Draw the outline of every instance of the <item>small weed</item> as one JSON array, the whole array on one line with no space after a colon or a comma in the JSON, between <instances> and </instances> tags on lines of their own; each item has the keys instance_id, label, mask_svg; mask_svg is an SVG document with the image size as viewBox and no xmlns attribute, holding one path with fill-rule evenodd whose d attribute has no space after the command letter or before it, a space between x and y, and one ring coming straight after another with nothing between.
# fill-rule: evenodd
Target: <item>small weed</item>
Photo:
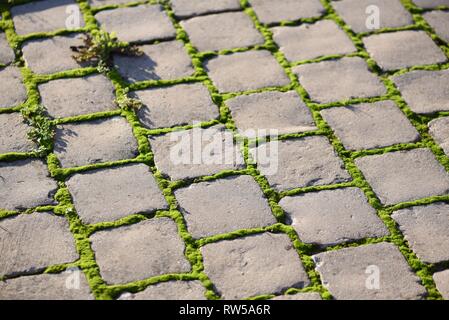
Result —
<instances>
[{"instance_id":1,"label":"small weed","mask_svg":"<svg viewBox=\"0 0 449 320\"><path fill-rule=\"evenodd\" d=\"M22 114L24 118L27 122L32 128L28 133L28 138L40 146L35 152L40 156L47 154L52 149L54 134L54 127L45 114L45 107L39 104L34 106L22 109Z\"/></svg>"},{"instance_id":2,"label":"small weed","mask_svg":"<svg viewBox=\"0 0 449 320\"><path fill-rule=\"evenodd\" d=\"M121 109L126 110L136 110L140 109L143 105L142 102L136 99L132 98L129 97L127 93L128 93L128 89L127 88L124 90L124 94L119 97L115 100L115 102Z\"/></svg>"},{"instance_id":3,"label":"small weed","mask_svg":"<svg viewBox=\"0 0 449 320\"><path fill-rule=\"evenodd\" d=\"M103 30L95 30L90 34L86 35L83 40L84 44L80 46L72 46L70 49L76 53L72 57L79 63L89 63L97 66L98 70L103 73L109 71L112 64L112 54L118 54L132 56L139 56L144 53L136 46L123 42L119 41L114 33L109 34L109 33Z\"/></svg>"}]
</instances>

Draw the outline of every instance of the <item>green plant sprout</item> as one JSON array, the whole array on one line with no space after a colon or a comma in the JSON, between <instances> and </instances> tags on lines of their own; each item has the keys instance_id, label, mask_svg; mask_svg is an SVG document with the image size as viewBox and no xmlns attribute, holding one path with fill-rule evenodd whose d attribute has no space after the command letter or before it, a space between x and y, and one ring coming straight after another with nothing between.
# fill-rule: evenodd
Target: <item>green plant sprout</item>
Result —
<instances>
[{"instance_id":1,"label":"green plant sprout","mask_svg":"<svg viewBox=\"0 0 449 320\"><path fill-rule=\"evenodd\" d=\"M129 89L125 88L122 95L120 95L116 100L115 98L115 103L123 110L136 110L140 109L143 105L141 101L137 99L131 98L128 95Z\"/></svg>"},{"instance_id":2,"label":"green plant sprout","mask_svg":"<svg viewBox=\"0 0 449 320\"><path fill-rule=\"evenodd\" d=\"M109 33L103 30L93 30L91 34L87 34L83 40L84 44L80 46L70 46L71 50L76 53L72 57L79 63L88 63L93 65L97 65L98 72L104 73L109 71L112 65L112 54L118 54L132 56L140 56L144 53L136 46L125 42L120 42L115 34L116 33Z\"/></svg>"},{"instance_id":3,"label":"green plant sprout","mask_svg":"<svg viewBox=\"0 0 449 320\"><path fill-rule=\"evenodd\" d=\"M51 121L49 121L45 114L45 109L43 105L39 104L30 107L24 108L21 111L22 114L27 123L32 127L28 134L28 138L34 142L39 146L35 152L40 156L44 155L51 151L53 143L54 134L54 126Z\"/></svg>"}]
</instances>

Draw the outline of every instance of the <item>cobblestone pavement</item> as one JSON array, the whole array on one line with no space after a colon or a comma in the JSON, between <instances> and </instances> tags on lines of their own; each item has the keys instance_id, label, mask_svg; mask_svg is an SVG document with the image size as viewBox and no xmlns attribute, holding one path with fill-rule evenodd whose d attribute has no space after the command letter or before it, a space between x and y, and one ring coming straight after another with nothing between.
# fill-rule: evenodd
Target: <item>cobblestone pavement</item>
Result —
<instances>
[{"instance_id":1,"label":"cobblestone pavement","mask_svg":"<svg viewBox=\"0 0 449 320\"><path fill-rule=\"evenodd\" d=\"M247 298L291 300L334 299L449 299L449 0L197 0L145 1L123 0L14 0L0 6L0 299L242 299ZM186 135L196 129L211 136L228 131L235 139L224 148L238 155L234 164L174 164L169 157L173 147L170 132ZM71 46L80 46L83 35L100 29L116 33L120 41L138 44L143 56L114 55L114 68L102 72L74 61ZM274 144L278 145L277 171L251 161L253 153ZM373 5L380 10L380 29L371 30L366 23L366 8ZM257 135L248 135L246 129L278 129L279 135L266 141ZM144 102L139 110L116 104L128 95ZM77 26L67 27L68 15Z\"/></svg>"}]
</instances>

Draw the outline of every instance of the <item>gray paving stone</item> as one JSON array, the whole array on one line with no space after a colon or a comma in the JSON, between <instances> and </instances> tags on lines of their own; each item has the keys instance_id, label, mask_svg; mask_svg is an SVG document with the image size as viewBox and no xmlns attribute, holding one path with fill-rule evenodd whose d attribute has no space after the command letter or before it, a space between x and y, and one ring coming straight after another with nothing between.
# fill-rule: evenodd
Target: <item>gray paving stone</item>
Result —
<instances>
[{"instance_id":1,"label":"gray paving stone","mask_svg":"<svg viewBox=\"0 0 449 320\"><path fill-rule=\"evenodd\" d=\"M312 24L303 24L299 26L289 27L289 26L272 28L274 39L288 60L293 61L299 61L317 58L321 56L341 54L348 54L357 50L348 36L331 20L323 20Z\"/></svg>"},{"instance_id":2,"label":"gray paving stone","mask_svg":"<svg viewBox=\"0 0 449 320\"><path fill-rule=\"evenodd\" d=\"M179 235L175 222L168 218L155 218L132 225L103 231L95 233L90 237L92 245L102 278L109 284L127 283L152 277L165 274L180 273L190 272L191 267L184 255L185 246Z\"/></svg>"},{"instance_id":3,"label":"gray paving stone","mask_svg":"<svg viewBox=\"0 0 449 320\"><path fill-rule=\"evenodd\" d=\"M55 153L63 167L73 167L111 161L115 161L134 158L137 154L137 141L133 135L132 128L124 118L120 117L107 118L93 121L71 124L60 125L56 130L54 154Z\"/></svg>"},{"instance_id":4,"label":"gray paving stone","mask_svg":"<svg viewBox=\"0 0 449 320\"><path fill-rule=\"evenodd\" d=\"M392 152L380 155L376 155L359 158L355 160L356 164L360 169L378 197L383 204L388 205L415 200L427 197L445 194L449 193L449 175L437 160L432 152L428 149L414 149L416 150Z\"/></svg>"},{"instance_id":5,"label":"gray paving stone","mask_svg":"<svg viewBox=\"0 0 449 320\"><path fill-rule=\"evenodd\" d=\"M221 92L233 92L260 89L265 87L282 86L288 85L290 81L282 68L269 51L262 50L260 51L253 51L234 53L229 55L221 56L211 59L206 64L206 68L213 82Z\"/></svg>"},{"instance_id":6,"label":"gray paving stone","mask_svg":"<svg viewBox=\"0 0 449 320\"><path fill-rule=\"evenodd\" d=\"M152 285L148 287L143 291L133 294L129 293L125 293L120 296L118 300L206 300L204 295L205 289L199 281L169 281Z\"/></svg>"},{"instance_id":7,"label":"gray paving stone","mask_svg":"<svg viewBox=\"0 0 449 320\"><path fill-rule=\"evenodd\" d=\"M434 120L429 123L429 132L435 140L441 147L448 156L449 156L449 117L445 117L443 118L439 118Z\"/></svg>"},{"instance_id":8,"label":"gray paving stone","mask_svg":"<svg viewBox=\"0 0 449 320\"><path fill-rule=\"evenodd\" d=\"M22 103L26 100L27 96L26 92L25 87L22 82L23 80L20 70L14 66L10 66L0 70L0 82L3 84L0 88L0 108L14 107Z\"/></svg>"},{"instance_id":9,"label":"gray paving stone","mask_svg":"<svg viewBox=\"0 0 449 320\"><path fill-rule=\"evenodd\" d=\"M405 259L398 249L393 244L387 243L375 244L326 252L316 255L312 257L317 265L317 271L320 273L323 284L328 289L335 299L344 300L401 300L422 299L426 293L425 288L421 285L417 276L413 274ZM378 290L375 286L375 281L369 281L376 276L376 267L378 268L379 274L379 285Z\"/></svg>"},{"instance_id":10,"label":"gray paving stone","mask_svg":"<svg viewBox=\"0 0 449 320\"><path fill-rule=\"evenodd\" d=\"M182 43L178 41L171 41L152 45L145 45L140 47L144 54L139 57L115 55L114 60L117 68L119 72L126 81L131 82L150 80L171 80L191 76L194 72L191 60L184 48Z\"/></svg>"},{"instance_id":11,"label":"gray paving stone","mask_svg":"<svg viewBox=\"0 0 449 320\"><path fill-rule=\"evenodd\" d=\"M79 33L75 35L57 36L50 38L32 40L25 42L22 48L24 59L28 67L34 72L40 74L50 74L82 67L82 65L78 64L72 57L74 53L70 48L72 46L79 46L83 44L82 37Z\"/></svg>"},{"instance_id":12,"label":"gray paving stone","mask_svg":"<svg viewBox=\"0 0 449 320\"><path fill-rule=\"evenodd\" d=\"M438 36L447 42L449 42L449 12L445 11L430 11L432 12L427 12L422 15L425 19L431 26L435 31Z\"/></svg>"},{"instance_id":13,"label":"gray paving stone","mask_svg":"<svg viewBox=\"0 0 449 320\"><path fill-rule=\"evenodd\" d=\"M81 78L60 79L41 84L38 86L41 97L41 102L46 108L48 115L54 118L63 118L113 110L118 108L115 102L115 89L110 80L102 75L93 75Z\"/></svg>"},{"instance_id":14,"label":"gray paving stone","mask_svg":"<svg viewBox=\"0 0 449 320\"><path fill-rule=\"evenodd\" d=\"M428 263L436 263L449 260L449 235L447 231L449 226L449 205L442 203L436 203L425 206L420 206L403 209L396 212L392 215L393 219L398 223L399 227L412 249L421 260Z\"/></svg>"},{"instance_id":15,"label":"gray paving stone","mask_svg":"<svg viewBox=\"0 0 449 320\"><path fill-rule=\"evenodd\" d=\"M75 0L40 0L40 1L23 4L12 7L11 12L15 28L17 34L21 35L39 32L51 32L63 29L74 29L83 27L84 23L83 16ZM75 14L79 18L79 25L72 25L78 21L74 19Z\"/></svg>"},{"instance_id":16,"label":"gray paving stone","mask_svg":"<svg viewBox=\"0 0 449 320\"><path fill-rule=\"evenodd\" d=\"M49 177L49 173L46 164L39 160L20 160L12 162L4 162L0 163L0 189L0 208L8 210L21 210L54 203L53 196L57 189L57 183Z\"/></svg>"},{"instance_id":17,"label":"gray paving stone","mask_svg":"<svg viewBox=\"0 0 449 320\"><path fill-rule=\"evenodd\" d=\"M324 119L329 124L343 144L347 150L355 150L379 148L401 143L415 142L420 138L419 134L399 108L391 101L383 101L372 103L362 104L351 106L326 109L321 112Z\"/></svg>"},{"instance_id":18,"label":"gray paving stone","mask_svg":"<svg viewBox=\"0 0 449 320\"><path fill-rule=\"evenodd\" d=\"M226 13L214 14L194 18L181 22L181 25L186 31L192 44L200 51L216 51L226 49L231 49L251 46L264 43L264 38L256 29L252 20L245 12L227 12Z\"/></svg>"},{"instance_id":19,"label":"gray paving stone","mask_svg":"<svg viewBox=\"0 0 449 320\"><path fill-rule=\"evenodd\" d=\"M162 173L169 176L172 180L176 180L216 174L221 171L228 170L239 169L243 167L244 163L239 146L234 143L232 137L232 133L224 128L224 126L220 125L204 129L198 128L182 131L175 132L159 136L150 137L150 142L154 156L155 164Z\"/></svg>"},{"instance_id":20,"label":"gray paving stone","mask_svg":"<svg viewBox=\"0 0 449 320\"><path fill-rule=\"evenodd\" d=\"M449 300L449 270L445 270L437 273L435 273L433 277L437 288L442 295L444 299Z\"/></svg>"},{"instance_id":21,"label":"gray paving stone","mask_svg":"<svg viewBox=\"0 0 449 320\"><path fill-rule=\"evenodd\" d=\"M24 121L21 115L17 113L11 114L0 114L0 154L4 153L15 152L28 152L32 151L35 146L27 137L27 132L31 129Z\"/></svg>"},{"instance_id":22,"label":"gray paving stone","mask_svg":"<svg viewBox=\"0 0 449 320\"><path fill-rule=\"evenodd\" d=\"M441 50L424 31L400 31L396 32L373 35L363 38L363 42L369 54L383 70L393 70L410 67L417 65L425 65L444 62L448 59Z\"/></svg>"},{"instance_id":23,"label":"gray paving stone","mask_svg":"<svg viewBox=\"0 0 449 320\"><path fill-rule=\"evenodd\" d=\"M44 212L29 214L24 214L0 220L0 245L2 258L0 261L0 275L13 275L34 272L42 270L51 265L67 263L75 261L78 257L75 246L74 240L69 230L69 225L65 218L56 216L52 214Z\"/></svg>"},{"instance_id":24,"label":"gray paving stone","mask_svg":"<svg viewBox=\"0 0 449 320\"><path fill-rule=\"evenodd\" d=\"M240 299L263 294L278 294L293 286L301 288L310 284L299 257L287 235L279 234L264 233L257 235L209 244L201 248L203 256L205 271L217 289L224 299Z\"/></svg>"},{"instance_id":25,"label":"gray paving stone","mask_svg":"<svg viewBox=\"0 0 449 320\"><path fill-rule=\"evenodd\" d=\"M158 40L174 38L176 34L174 27L160 5L140 5L142 6L120 8L112 10L107 10L99 12L95 16L101 27L108 32L115 32L119 40L127 42L137 42Z\"/></svg>"},{"instance_id":26,"label":"gray paving stone","mask_svg":"<svg viewBox=\"0 0 449 320\"><path fill-rule=\"evenodd\" d=\"M217 180L210 182L205 182L191 185L187 188L176 190L175 194L187 225L187 229L194 238L199 238L232 232L242 229L247 229L263 227L270 225L275 224L276 220L271 212L270 207L259 186L251 176L238 176L230 178ZM223 195L226 195L226 201L222 202Z\"/></svg>"},{"instance_id":27,"label":"gray paving stone","mask_svg":"<svg viewBox=\"0 0 449 320\"><path fill-rule=\"evenodd\" d=\"M158 185L149 168L143 164L132 164L124 166L104 169L73 175L66 183L72 196L76 210L84 223L90 224L117 220L126 216L139 213L150 213L158 209L166 209L168 206Z\"/></svg>"},{"instance_id":28,"label":"gray paving stone","mask_svg":"<svg viewBox=\"0 0 449 320\"><path fill-rule=\"evenodd\" d=\"M278 0L274 2L270 0L249 0L250 3L257 15L259 19L262 23L269 24L275 23L286 20L295 20L305 18L317 17L324 13L324 9L319 0L304 0L300 1L292 0Z\"/></svg>"},{"instance_id":29,"label":"gray paving stone","mask_svg":"<svg viewBox=\"0 0 449 320\"><path fill-rule=\"evenodd\" d=\"M0 32L0 64L6 65L14 61L15 57L14 51L12 49L9 45L7 41L6 36L5 34Z\"/></svg>"},{"instance_id":30,"label":"gray paving stone","mask_svg":"<svg viewBox=\"0 0 449 320\"><path fill-rule=\"evenodd\" d=\"M366 13L367 8L370 6L376 6L379 10L379 29L384 28L397 28L413 24L413 20L411 15L403 6L399 0L343 0L341 1L332 1L332 5L336 11L352 29L356 33L373 31L376 29L370 29L371 25L370 23L366 24L371 21L370 19L371 13Z\"/></svg>"},{"instance_id":31,"label":"gray paving stone","mask_svg":"<svg viewBox=\"0 0 449 320\"><path fill-rule=\"evenodd\" d=\"M278 134L283 134L310 131L317 129L311 115L310 111L295 91L281 92L271 91L267 92L239 96L226 101L227 106L230 108L233 119L238 129L239 133L247 137L251 137L273 135L270 130L277 130Z\"/></svg>"},{"instance_id":32,"label":"gray paving stone","mask_svg":"<svg viewBox=\"0 0 449 320\"><path fill-rule=\"evenodd\" d=\"M324 246L334 245L358 239L380 237L388 235L388 230L377 215L375 210L369 205L365 196L361 190L357 188L347 188L345 189L327 190L303 194L298 196L283 198L280 202L281 206L287 214L289 220L303 242L316 244Z\"/></svg>"},{"instance_id":33,"label":"gray paving stone","mask_svg":"<svg viewBox=\"0 0 449 320\"><path fill-rule=\"evenodd\" d=\"M272 300L322 300L320 294L315 292L306 293L299 293L291 295L283 295L277 296L271 299Z\"/></svg>"},{"instance_id":34,"label":"gray paving stone","mask_svg":"<svg viewBox=\"0 0 449 320\"><path fill-rule=\"evenodd\" d=\"M413 0L414 3L418 6L424 8L434 8L440 6L449 6L449 0Z\"/></svg>"},{"instance_id":35,"label":"gray paving stone","mask_svg":"<svg viewBox=\"0 0 449 320\"><path fill-rule=\"evenodd\" d=\"M168 87L154 88L138 91L133 93L144 105L139 109L137 113L142 124L146 127L150 129L192 124L195 122L203 122L212 120L218 118L219 114L218 106L214 104L207 88L201 83L195 83L191 84L181 84Z\"/></svg>"},{"instance_id":36,"label":"gray paving stone","mask_svg":"<svg viewBox=\"0 0 449 320\"><path fill-rule=\"evenodd\" d=\"M417 70L398 76L392 78L411 110L417 113L431 113L441 111L449 111L449 96L444 93L449 91L449 70L435 71L421 71Z\"/></svg>"},{"instance_id":37,"label":"gray paving stone","mask_svg":"<svg viewBox=\"0 0 449 320\"><path fill-rule=\"evenodd\" d=\"M350 177L344 168L343 162L339 159L330 143L325 137L316 136L292 140L273 141L250 149L250 153L262 174L266 176L271 186L278 191L295 188L313 186L333 184L349 181Z\"/></svg>"},{"instance_id":38,"label":"gray paving stone","mask_svg":"<svg viewBox=\"0 0 449 320\"><path fill-rule=\"evenodd\" d=\"M337 60L301 65L293 68L292 71L298 75L300 83L308 92L312 100L321 103L326 103L355 98L363 98L382 95L386 93L386 90L377 76L369 71L368 67L365 61L357 56L350 58L344 58Z\"/></svg>"},{"instance_id":39,"label":"gray paving stone","mask_svg":"<svg viewBox=\"0 0 449 320\"><path fill-rule=\"evenodd\" d=\"M233 10L237 10L241 8L239 0L217 0L213 1L205 0L172 0L171 2L175 15L180 18L186 18L199 15L214 13L225 11Z\"/></svg>"},{"instance_id":40,"label":"gray paving stone","mask_svg":"<svg viewBox=\"0 0 449 320\"><path fill-rule=\"evenodd\" d=\"M75 273L66 272L58 274L45 274L21 277L0 282L0 300L93 300L93 296L90 289L84 274L79 271L79 273ZM72 284L70 277L76 277L79 282ZM76 285L80 285L77 287L72 287L73 284ZM79 274L79 277L75 275Z\"/></svg>"},{"instance_id":41,"label":"gray paving stone","mask_svg":"<svg viewBox=\"0 0 449 320\"><path fill-rule=\"evenodd\" d=\"M136 2L135 0L89 0L89 2L91 6L100 7L110 5L118 5Z\"/></svg>"}]
</instances>

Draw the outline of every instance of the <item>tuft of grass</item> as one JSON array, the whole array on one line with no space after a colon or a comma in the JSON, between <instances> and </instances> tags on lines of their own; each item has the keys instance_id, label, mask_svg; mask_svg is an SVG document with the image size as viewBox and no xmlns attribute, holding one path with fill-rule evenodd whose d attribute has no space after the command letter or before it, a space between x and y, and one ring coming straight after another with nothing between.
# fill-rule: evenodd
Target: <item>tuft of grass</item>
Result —
<instances>
[{"instance_id":1,"label":"tuft of grass","mask_svg":"<svg viewBox=\"0 0 449 320\"><path fill-rule=\"evenodd\" d=\"M26 122L32 127L28 134L28 138L34 142L40 147L34 151L40 156L45 155L52 150L54 135L54 126L50 120L46 117L44 105L38 104L33 106L21 109L21 112Z\"/></svg>"},{"instance_id":2,"label":"tuft of grass","mask_svg":"<svg viewBox=\"0 0 449 320\"><path fill-rule=\"evenodd\" d=\"M141 56L143 53L137 46L129 44L125 42L120 42L114 33L109 33L103 30L93 30L91 34L87 34L83 40L83 45L77 46L71 46L71 50L75 53L72 57L79 63L88 63L97 66L98 71L104 73L109 71L112 65L112 54L118 54L132 56Z\"/></svg>"}]
</instances>

